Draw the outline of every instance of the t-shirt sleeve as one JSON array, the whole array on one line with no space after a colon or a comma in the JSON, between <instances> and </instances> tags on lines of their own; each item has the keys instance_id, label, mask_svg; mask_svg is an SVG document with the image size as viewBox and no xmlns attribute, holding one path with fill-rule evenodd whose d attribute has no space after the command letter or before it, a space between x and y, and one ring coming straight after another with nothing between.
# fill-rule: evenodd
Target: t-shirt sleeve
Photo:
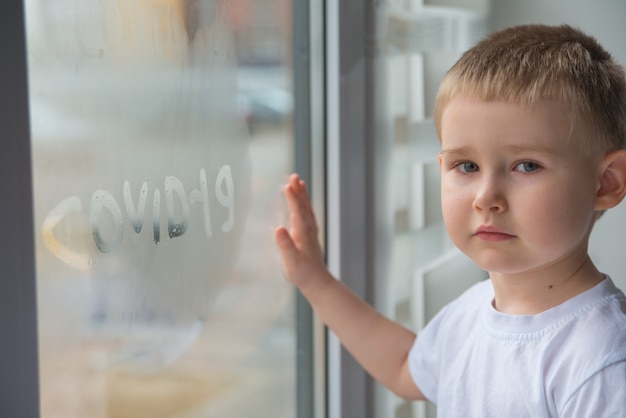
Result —
<instances>
[{"instance_id":1,"label":"t-shirt sleeve","mask_svg":"<svg viewBox=\"0 0 626 418\"><path fill-rule=\"evenodd\" d=\"M409 355L409 369L414 382L425 397L431 402L435 402L437 393L438 383L435 361L428 355L429 351L426 348L430 345L426 340L430 341L425 332L426 328L418 334L418 336L414 343Z\"/></svg>"},{"instance_id":2,"label":"t-shirt sleeve","mask_svg":"<svg viewBox=\"0 0 626 418\"><path fill-rule=\"evenodd\" d=\"M436 402L439 379L441 347L442 329L442 325L445 321L446 313L449 307L445 307L419 332L415 341L409 353L409 369L414 382L427 399L432 402Z\"/></svg>"},{"instance_id":3,"label":"t-shirt sleeve","mask_svg":"<svg viewBox=\"0 0 626 418\"><path fill-rule=\"evenodd\" d=\"M595 374L582 385L576 391L566 402L559 416L567 417L586 418L608 417L621 418L626 418L626 361L622 361L604 368Z\"/></svg>"},{"instance_id":4,"label":"t-shirt sleeve","mask_svg":"<svg viewBox=\"0 0 626 418\"><path fill-rule=\"evenodd\" d=\"M426 398L431 402L436 403L442 367L447 366L451 356L455 353L459 343L464 341L476 321L476 316L482 306L482 301L491 299L491 285L489 281L483 281L473 286L457 298L442 308L426 325L422 330L417 333L417 337L409 353L409 369L414 382Z\"/></svg>"}]
</instances>

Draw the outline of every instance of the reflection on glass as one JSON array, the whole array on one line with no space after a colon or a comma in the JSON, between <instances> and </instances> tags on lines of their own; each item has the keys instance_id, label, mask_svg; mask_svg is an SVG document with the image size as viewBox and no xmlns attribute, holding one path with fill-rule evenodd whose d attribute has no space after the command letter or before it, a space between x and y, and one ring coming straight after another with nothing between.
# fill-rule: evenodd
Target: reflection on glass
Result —
<instances>
[{"instance_id":1,"label":"reflection on glass","mask_svg":"<svg viewBox=\"0 0 626 418\"><path fill-rule=\"evenodd\" d=\"M295 325L292 314L292 291L282 278L281 268L272 241L271 229L284 215L279 187L290 168L292 95L289 62L290 5L287 1L157 0L26 0L37 256L41 399L42 417L277 417L295 416Z\"/></svg>"}]
</instances>

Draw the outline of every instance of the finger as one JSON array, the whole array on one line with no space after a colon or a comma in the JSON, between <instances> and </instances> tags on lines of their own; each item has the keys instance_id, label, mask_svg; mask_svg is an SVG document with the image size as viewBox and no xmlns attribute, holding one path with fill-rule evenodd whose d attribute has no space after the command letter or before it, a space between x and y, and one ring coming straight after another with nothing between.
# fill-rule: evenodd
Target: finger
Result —
<instances>
[{"instance_id":1,"label":"finger","mask_svg":"<svg viewBox=\"0 0 626 418\"><path fill-rule=\"evenodd\" d=\"M289 209L291 214L291 225L298 235L300 233L305 234L309 230L316 232L317 227L314 213L309 199L304 190L295 188L290 185L286 188L285 192Z\"/></svg>"},{"instance_id":2,"label":"finger","mask_svg":"<svg viewBox=\"0 0 626 418\"><path fill-rule=\"evenodd\" d=\"M302 181L299 176L298 174L292 174L289 179L288 185L295 189L298 189Z\"/></svg>"},{"instance_id":3,"label":"finger","mask_svg":"<svg viewBox=\"0 0 626 418\"><path fill-rule=\"evenodd\" d=\"M275 240L282 254L285 259L291 259L297 255L298 251L296 246L288 232L285 227L282 226L275 229Z\"/></svg>"},{"instance_id":4,"label":"finger","mask_svg":"<svg viewBox=\"0 0 626 418\"><path fill-rule=\"evenodd\" d=\"M307 189L306 184L302 178L301 180L298 174L292 174L290 177L288 185L289 184L293 189L293 190L300 194L304 194L308 197L308 193Z\"/></svg>"},{"instance_id":5,"label":"finger","mask_svg":"<svg viewBox=\"0 0 626 418\"><path fill-rule=\"evenodd\" d=\"M296 200L293 202L299 205L299 209L312 215L313 213L311 202L307 191L305 182L301 180L295 175L292 180L288 186L288 191L292 192Z\"/></svg>"}]
</instances>

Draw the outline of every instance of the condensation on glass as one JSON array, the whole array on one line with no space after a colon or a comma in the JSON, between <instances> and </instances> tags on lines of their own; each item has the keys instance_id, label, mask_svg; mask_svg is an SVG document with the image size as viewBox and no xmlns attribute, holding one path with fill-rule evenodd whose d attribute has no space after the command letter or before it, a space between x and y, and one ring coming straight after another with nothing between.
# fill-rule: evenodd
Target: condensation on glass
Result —
<instances>
[{"instance_id":1,"label":"condensation on glass","mask_svg":"<svg viewBox=\"0 0 626 418\"><path fill-rule=\"evenodd\" d=\"M295 325L292 313L292 291L283 279L280 264L272 242L272 226L283 221L284 211L279 185L291 169L292 136L290 124L292 101L290 58L290 2L274 0L26 0L26 8L35 209L41 397L41 417L295 417Z\"/></svg>"}]
</instances>

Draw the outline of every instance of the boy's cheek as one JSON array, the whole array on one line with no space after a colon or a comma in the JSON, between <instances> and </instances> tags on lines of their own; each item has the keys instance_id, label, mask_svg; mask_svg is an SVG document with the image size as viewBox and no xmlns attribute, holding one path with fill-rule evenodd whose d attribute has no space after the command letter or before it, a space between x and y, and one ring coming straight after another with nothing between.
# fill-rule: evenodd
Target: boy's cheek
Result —
<instances>
[{"instance_id":1,"label":"boy's cheek","mask_svg":"<svg viewBox=\"0 0 626 418\"><path fill-rule=\"evenodd\" d=\"M458 197L453 194L447 194L442 192L441 204L444 223L452 226L458 224L460 219L467 219L467 206L466 199Z\"/></svg>"},{"instance_id":2,"label":"boy's cheek","mask_svg":"<svg viewBox=\"0 0 626 418\"><path fill-rule=\"evenodd\" d=\"M459 184L455 182L451 184L443 182L441 189L441 205L442 213L444 216L444 222L452 221L456 218L467 219L469 212L473 211L473 204L475 197L472 185L467 183L467 182Z\"/></svg>"}]
</instances>

